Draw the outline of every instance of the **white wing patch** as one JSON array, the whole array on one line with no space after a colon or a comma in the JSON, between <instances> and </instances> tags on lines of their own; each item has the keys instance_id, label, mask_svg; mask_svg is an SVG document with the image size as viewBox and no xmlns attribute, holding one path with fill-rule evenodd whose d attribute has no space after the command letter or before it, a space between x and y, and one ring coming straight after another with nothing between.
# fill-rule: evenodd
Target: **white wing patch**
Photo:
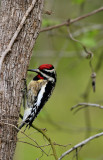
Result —
<instances>
[{"instance_id":1,"label":"white wing patch","mask_svg":"<svg viewBox=\"0 0 103 160\"><path fill-rule=\"evenodd\" d=\"M23 120L24 122L31 113L32 108L27 108L24 112Z\"/></svg>"},{"instance_id":2,"label":"white wing patch","mask_svg":"<svg viewBox=\"0 0 103 160\"><path fill-rule=\"evenodd\" d=\"M45 91L45 90L47 83L44 85L43 85L38 95L37 101L36 105L37 103L37 106L39 106L41 102L41 100Z\"/></svg>"}]
</instances>

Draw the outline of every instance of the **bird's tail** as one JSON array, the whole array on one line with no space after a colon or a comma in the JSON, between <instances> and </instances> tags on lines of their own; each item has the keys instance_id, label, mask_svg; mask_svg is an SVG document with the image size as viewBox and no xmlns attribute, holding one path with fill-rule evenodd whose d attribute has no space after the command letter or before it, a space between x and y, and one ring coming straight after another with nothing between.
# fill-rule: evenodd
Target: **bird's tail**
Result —
<instances>
[{"instance_id":1,"label":"bird's tail","mask_svg":"<svg viewBox=\"0 0 103 160\"><path fill-rule=\"evenodd\" d=\"M19 131L25 124L25 122L21 122L23 123L18 127Z\"/></svg>"}]
</instances>

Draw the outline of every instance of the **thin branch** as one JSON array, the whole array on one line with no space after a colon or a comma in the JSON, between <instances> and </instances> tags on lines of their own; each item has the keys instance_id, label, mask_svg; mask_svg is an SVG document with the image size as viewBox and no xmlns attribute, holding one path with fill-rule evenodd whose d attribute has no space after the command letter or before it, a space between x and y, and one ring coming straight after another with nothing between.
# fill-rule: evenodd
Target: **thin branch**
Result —
<instances>
[{"instance_id":1,"label":"thin branch","mask_svg":"<svg viewBox=\"0 0 103 160\"><path fill-rule=\"evenodd\" d=\"M87 48L82 42L74 38L70 31L69 26L67 29L70 39L78 43L82 46L83 49L86 54L86 58L90 59L89 60L89 64L92 72L91 76L92 80L92 87L94 92L95 92L96 84L96 73L95 73L92 65L93 53L89 50Z\"/></svg>"},{"instance_id":2,"label":"thin branch","mask_svg":"<svg viewBox=\"0 0 103 160\"><path fill-rule=\"evenodd\" d=\"M87 47L80 41L74 38L70 31L69 26L67 30L70 38L70 39L74 41L79 43L82 47L87 55L86 58L90 58L90 60L93 56L93 53L87 49ZM91 67L91 68L93 72L92 64Z\"/></svg>"},{"instance_id":3,"label":"thin branch","mask_svg":"<svg viewBox=\"0 0 103 160\"><path fill-rule=\"evenodd\" d=\"M40 148L42 146L39 147L32 144L28 142L24 141L17 141L19 142L27 144L34 147ZM43 152L42 151L42 155L41 158L43 156ZM37 160L39 160L38 158ZM49 156L49 155L48 154L48 156Z\"/></svg>"},{"instance_id":4,"label":"thin branch","mask_svg":"<svg viewBox=\"0 0 103 160\"><path fill-rule=\"evenodd\" d=\"M48 27L41 29L40 33L41 32L43 32L55 29L65 26L67 26L81 20L93 15L99 12L103 11L103 7L99 8L89 13L82 16L78 17L74 19L71 19L69 22L67 19L67 21L60 24Z\"/></svg>"},{"instance_id":5,"label":"thin branch","mask_svg":"<svg viewBox=\"0 0 103 160\"><path fill-rule=\"evenodd\" d=\"M76 160L78 160L78 148L76 148Z\"/></svg>"},{"instance_id":6,"label":"thin branch","mask_svg":"<svg viewBox=\"0 0 103 160\"><path fill-rule=\"evenodd\" d=\"M73 147L62 154L60 158L57 160L60 160L73 151L80 147L82 147L88 143L89 141L94 140L94 139L99 137L102 136L103 136L103 132L102 132L100 133L99 133L86 139L83 141L77 144Z\"/></svg>"},{"instance_id":7,"label":"thin branch","mask_svg":"<svg viewBox=\"0 0 103 160\"><path fill-rule=\"evenodd\" d=\"M58 159L54 145L52 141L47 135L44 130L41 129L37 127L32 124L31 127L35 129L39 132L47 139L51 146L53 153L53 157L54 155L55 160L59 160ZM20 114L21 115L19 115L22 120L23 116Z\"/></svg>"},{"instance_id":8,"label":"thin branch","mask_svg":"<svg viewBox=\"0 0 103 160\"><path fill-rule=\"evenodd\" d=\"M70 144L65 145L59 144L58 144L54 142L53 145L61 147L67 147L68 145L72 145ZM41 147L47 147L51 145L52 144L48 144L44 145L39 146Z\"/></svg>"},{"instance_id":9,"label":"thin branch","mask_svg":"<svg viewBox=\"0 0 103 160\"><path fill-rule=\"evenodd\" d=\"M52 141L47 135L44 130L41 129L33 125L32 126L32 127L42 134L48 141L50 143L53 153L53 154L55 158L55 160L58 160L56 153L56 151L54 145Z\"/></svg>"},{"instance_id":10,"label":"thin branch","mask_svg":"<svg viewBox=\"0 0 103 160\"><path fill-rule=\"evenodd\" d=\"M38 146L28 142L24 141L18 140L18 142L24 143L37 148L43 147L47 147L51 145L52 144L49 144ZM60 147L67 147L68 145L72 145L70 144L64 145L58 144L54 142L53 145L56 145ZM11 141L12 141L12 140L11 139Z\"/></svg>"},{"instance_id":11,"label":"thin branch","mask_svg":"<svg viewBox=\"0 0 103 160\"><path fill-rule=\"evenodd\" d=\"M29 14L32 10L33 9L36 2L36 0L33 0L31 4L28 8L23 17L18 27L10 41L6 49L2 54L0 60L0 72L1 74L2 65L5 58L8 53L10 52L13 45L15 41L23 26Z\"/></svg>"},{"instance_id":12,"label":"thin branch","mask_svg":"<svg viewBox=\"0 0 103 160\"><path fill-rule=\"evenodd\" d=\"M16 141L19 142L24 143L37 148L41 148L40 147L28 142L24 141ZM11 139L11 141L12 141L12 140Z\"/></svg>"},{"instance_id":13,"label":"thin branch","mask_svg":"<svg viewBox=\"0 0 103 160\"><path fill-rule=\"evenodd\" d=\"M72 145L70 144L64 145L58 144L54 142L53 144L61 147L67 147L68 145Z\"/></svg>"},{"instance_id":14,"label":"thin branch","mask_svg":"<svg viewBox=\"0 0 103 160\"><path fill-rule=\"evenodd\" d=\"M9 123L4 123L4 124L14 127L17 131L20 131L22 134L24 134L28 139L32 140L38 146L38 148L40 148L40 150L48 156L48 154L38 144L35 140L30 137L22 131L19 128L12 124ZM2 122L3 123L3 122Z\"/></svg>"},{"instance_id":15,"label":"thin branch","mask_svg":"<svg viewBox=\"0 0 103 160\"><path fill-rule=\"evenodd\" d=\"M87 103L83 102L85 103L79 103L71 108L71 110L76 109L77 109L75 112L75 113L81 109L85 108L86 107L90 107L88 106L92 107L96 107L102 109L103 109L103 106L99 105L100 104ZM83 107L82 108L82 106L83 106ZM78 109L78 107L79 107L79 108Z\"/></svg>"},{"instance_id":16,"label":"thin branch","mask_svg":"<svg viewBox=\"0 0 103 160\"><path fill-rule=\"evenodd\" d=\"M89 96L90 90L91 86L90 88L91 83L91 79L89 79L87 86L83 94L82 93L83 98L87 101L87 100ZM95 71L97 74L100 69L102 65L103 61L102 62L103 57L103 53L102 51L99 57L96 65L94 71L95 69Z\"/></svg>"}]
</instances>

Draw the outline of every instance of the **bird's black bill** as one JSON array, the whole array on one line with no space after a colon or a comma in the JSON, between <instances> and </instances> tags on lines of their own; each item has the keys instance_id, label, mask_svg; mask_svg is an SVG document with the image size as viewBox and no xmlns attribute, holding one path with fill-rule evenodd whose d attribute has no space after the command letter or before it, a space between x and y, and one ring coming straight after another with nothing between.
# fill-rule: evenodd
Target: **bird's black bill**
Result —
<instances>
[{"instance_id":1,"label":"bird's black bill","mask_svg":"<svg viewBox=\"0 0 103 160\"><path fill-rule=\"evenodd\" d=\"M37 69L28 69L28 71L34 72L38 73L40 71Z\"/></svg>"}]
</instances>

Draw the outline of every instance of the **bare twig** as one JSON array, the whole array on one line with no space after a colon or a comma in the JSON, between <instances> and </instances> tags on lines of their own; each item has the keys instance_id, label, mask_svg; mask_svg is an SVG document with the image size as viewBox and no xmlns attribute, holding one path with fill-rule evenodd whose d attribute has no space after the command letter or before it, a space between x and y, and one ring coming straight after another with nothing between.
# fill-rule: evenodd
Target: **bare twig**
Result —
<instances>
[{"instance_id":1,"label":"bare twig","mask_svg":"<svg viewBox=\"0 0 103 160\"><path fill-rule=\"evenodd\" d=\"M48 154L38 144L35 140L30 137L22 131L19 128L12 124L9 123L4 123L4 124L14 127L17 131L20 131L22 134L24 134L28 139L32 140L38 146L38 148L40 148L40 150L48 156ZM3 123L3 122L2 122Z\"/></svg>"},{"instance_id":2,"label":"bare twig","mask_svg":"<svg viewBox=\"0 0 103 160\"><path fill-rule=\"evenodd\" d=\"M56 152L54 145L52 141L47 135L48 134L44 133L46 132L41 129L33 125L32 126L32 127L42 134L48 141L50 143L53 153L53 157L54 155L55 160L58 160Z\"/></svg>"},{"instance_id":3,"label":"bare twig","mask_svg":"<svg viewBox=\"0 0 103 160\"><path fill-rule=\"evenodd\" d=\"M67 21L57 25L52 26L45 28L41 29L40 33L41 32L43 32L55 29L65 26L67 26L71 24L81 20L88 17L93 15L99 12L103 11L103 7L102 7L100 8L99 8L89 13L82 16L78 17L74 19L71 19L69 22L67 19Z\"/></svg>"},{"instance_id":4,"label":"bare twig","mask_svg":"<svg viewBox=\"0 0 103 160\"><path fill-rule=\"evenodd\" d=\"M87 47L80 41L74 38L69 29L69 28L68 26L68 31L67 29L70 39L72 40L79 43L82 47L87 55L86 58L92 58L93 57L93 53L87 49ZM92 71L93 69L91 64L91 66Z\"/></svg>"},{"instance_id":5,"label":"bare twig","mask_svg":"<svg viewBox=\"0 0 103 160\"><path fill-rule=\"evenodd\" d=\"M78 160L78 148L76 148L76 160Z\"/></svg>"},{"instance_id":6,"label":"bare twig","mask_svg":"<svg viewBox=\"0 0 103 160\"><path fill-rule=\"evenodd\" d=\"M16 141L19 142L24 143L37 148L41 148L40 147L29 142L23 141ZM11 139L11 141L12 141L12 140Z\"/></svg>"},{"instance_id":7,"label":"bare twig","mask_svg":"<svg viewBox=\"0 0 103 160\"><path fill-rule=\"evenodd\" d=\"M70 144L65 145L59 144L58 144L54 142L53 145L61 147L67 147L68 145L72 145ZM41 147L47 147L51 145L50 142L49 144L41 145L39 147L35 145L34 144L33 146L38 148ZM17 142L21 142L26 143L32 146L32 145L32 144L25 141L18 140L20 141Z\"/></svg>"},{"instance_id":8,"label":"bare twig","mask_svg":"<svg viewBox=\"0 0 103 160\"><path fill-rule=\"evenodd\" d=\"M96 81L96 73L94 71L92 64L93 52L92 52L89 50L87 48L82 42L74 38L70 31L69 26L67 29L70 39L80 44L81 45L83 49L86 54L86 58L90 59L89 60L89 64L92 72L91 76L92 80L92 86L94 93L95 91L95 89L96 85L95 87Z\"/></svg>"},{"instance_id":9,"label":"bare twig","mask_svg":"<svg viewBox=\"0 0 103 160\"><path fill-rule=\"evenodd\" d=\"M103 57L103 53L102 51L99 57L96 65L94 71L95 69L95 71L97 74L100 69L102 65L103 61L102 62ZM90 90L91 79L89 79L86 89L83 94L84 99L87 100L89 96Z\"/></svg>"},{"instance_id":10,"label":"bare twig","mask_svg":"<svg viewBox=\"0 0 103 160\"><path fill-rule=\"evenodd\" d=\"M18 140L18 142L24 143L37 148L43 147L47 147L51 145L52 144L40 145L40 146L32 144L32 143L24 141ZM67 147L68 145L72 145L70 144L65 145L59 144L58 144L54 142L53 145L55 145L61 147ZM12 141L12 140L11 139L11 141Z\"/></svg>"},{"instance_id":11,"label":"bare twig","mask_svg":"<svg viewBox=\"0 0 103 160\"><path fill-rule=\"evenodd\" d=\"M85 117L86 127L87 129L86 136L89 136L91 126L90 117L90 113L88 109L86 109L84 113L85 113ZM91 79L89 79L87 86L83 94L82 95L83 98L85 102L88 102L90 93L91 85ZM96 65L94 69L96 73L96 75L99 71L102 65L103 61L102 62L103 57L103 53L102 51L99 57ZM80 110L78 109L75 111L75 113ZM89 127L89 131L88 133L88 129ZM85 105L84 107L86 107Z\"/></svg>"},{"instance_id":12,"label":"bare twig","mask_svg":"<svg viewBox=\"0 0 103 160\"><path fill-rule=\"evenodd\" d=\"M41 146L40 147L32 144L28 142L24 141L17 141L19 142L27 144L33 147L35 147L40 148ZM42 151L42 155L41 158L43 156L43 152ZM39 160L39 158L36 159ZM49 156L49 155L48 154L48 156Z\"/></svg>"},{"instance_id":13,"label":"bare twig","mask_svg":"<svg viewBox=\"0 0 103 160\"><path fill-rule=\"evenodd\" d=\"M83 106L84 105L88 107L89 106L93 107L97 107L101 109L103 109L103 106L99 105L100 104L87 103L83 102L85 103L80 103L72 107L71 110L72 110L77 107L79 106Z\"/></svg>"},{"instance_id":14,"label":"bare twig","mask_svg":"<svg viewBox=\"0 0 103 160\"><path fill-rule=\"evenodd\" d=\"M67 147L68 145L72 145L70 144L64 145L58 144L54 142L53 144L61 147Z\"/></svg>"},{"instance_id":15,"label":"bare twig","mask_svg":"<svg viewBox=\"0 0 103 160\"><path fill-rule=\"evenodd\" d=\"M28 8L23 17L18 27L10 41L6 49L2 54L0 60L0 72L1 74L1 70L3 62L7 54L10 52L13 45L15 41L23 26L25 22L25 21L27 18L29 14L32 10L33 9L36 2L36 0L33 0L31 4Z\"/></svg>"},{"instance_id":16,"label":"bare twig","mask_svg":"<svg viewBox=\"0 0 103 160\"><path fill-rule=\"evenodd\" d=\"M59 159L60 160L73 151L80 147L81 147L81 148L85 145L90 141L95 139L96 138L101 137L99 136L103 136L103 132L102 132L100 133L99 133L86 139L83 141L75 145L75 146L63 153Z\"/></svg>"},{"instance_id":17,"label":"bare twig","mask_svg":"<svg viewBox=\"0 0 103 160\"><path fill-rule=\"evenodd\" d=\"M71 108L72 111L73 109L77 109L75 112L79 111L80 109L83 109L83 108L91 106L90 107L96 107L101 109L103 109L103 106L100 105L99 104L93 104L93 103L85 103L85 102L84 103L79 103ZM83 106L83 107L80 107ZM79 107L79 108L78 107ZM77 108L78 108L78 109Z\"/></svg>"},{"instance_id":18,"label":"bare twig","mask_svg":"<svg viewBox=\"0 0 103 160\"><path fill-rule=\"evenodd\" d=\"M52 141L47 135L44 130L41 129L37 127L32 124L31 127L35 129L39 132L47 139L51 146L53 153L53 157L54 155L55 160L59 160L58 159L54 145ZM23 117L20 113L20 117L22 120Z\"/></svg>"}]
</instances>

